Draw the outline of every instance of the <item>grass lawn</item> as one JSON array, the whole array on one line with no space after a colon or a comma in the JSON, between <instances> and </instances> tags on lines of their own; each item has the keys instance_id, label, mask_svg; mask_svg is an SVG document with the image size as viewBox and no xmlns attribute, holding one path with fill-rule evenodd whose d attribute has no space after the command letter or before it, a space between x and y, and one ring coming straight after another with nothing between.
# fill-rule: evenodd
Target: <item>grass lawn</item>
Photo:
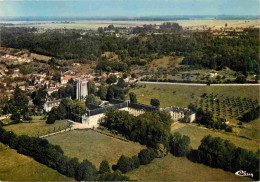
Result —
<instances>
[{"instance_id":1,"label":"grass lawn","mask_svg":"<svg viewBox=\"0 0 260 182\"><path fill-rule=\"evenodd\" d=\"M132 156L138 154L140 150L146 148L138 143L131 142L127 142L104 135L91 130L86 131L86 130L81 131L75 130L70 132L64 133L46 138L50 143L60 145L64 152L66 156L79 158L80 161L87 159L90 161L98 168L102 160L106 159L110 165L116 164L121 155Z\"/></svg>"},{"instance_id":2,"label":"grass lawn","mask_svg":"<svg viewBox=\"0 0 260 182\"><path fill-rule=\"evenodd\" d=\"M57 131L65 128L67 124L66 120L63 120L57 121L53 124L46 124L46 120L40 120L40 117L33 117L33 120L30 122L26 123L12 124L14 125L4 126L3 128L8 131L12 131L16 134L19 135L23 135L23 134L31 136L39 136L47 134L50 132L54 132L54 127L56 132Z\"/></svg>"},{"instance_id":3,"label":"grass lawn","mask_svg":"<svg viewBox=\"0 0 260 182\"><path fill-rule=\"evenodd\" d=\"M236 136L226 133L218 132L220 131L215 131L207 129L208 128L194 126L180 123L175 126L173 126L172 131L173 132L178 132L182 134L182 135L186 135L190 137L191 141L191 144L192 148L197 149L201 143L202 138L205 136L209 135L209 134L214 137L219 137L223 139L228 140L232 143L239 147L254 151L255 153L259 148L259 142L255 140L250 140ZM183 125L182 127L179 125Z\"/></svg>"},{"instance_id":4,"label":"grass lawn","mask_svg":"<svg viewBox=\"0 0 260 182\"><path fill-rule=\"evenodd\" d=\"M71 181L74 179L70 179L65 176L62 175L56 171L44 165L37 162L33 159L21 154L17 153L15 150L11 149L5 149L7 150L0 151L0 181L67 181Z\"/></svg>"},{"instance_id":5,"label":"grass lawn","mask_svg":"<svg viewBox=\"0 0 260 182\"><path fill-rule=\"evenodd\" d=\"M189 161L187 158L177 158L170 154L163 158L153 160L150 164L142 166L126 174L130 179L134 179L142 181L247 181L251 180L250 178L235 176L237 175L230 173L232 172L227 172L221 169L212 168L207 166Z\"/></svg>"},{"instance_id":6,"label":"grass lawn","mask_svg":"<svg viewBox=\"0 0 260 182\"><path fill-rule=\"evenodd\" d=\"M176 85L158 84L145 84L141 83L138 85L145 85L145 88L139 88L131 89L130 92L134 92L137 96L138 102L150 105L150 101L153 97L159 99L162 107L174 106L181 107L187 107L189 103L194 102L200 99L200 97L203 93L212 94L210 93L217 94L227 96L241 97L242 98L244 97L254 99L252 100L259 99L259 91L260 91L259 87L255 86L199 86Z\"/></svg>"},{"instance_id":7,"label":"grass lawn","mask_svg":"<svg viewBox=\"0 0 260 182\"><path fill-rule=\"evenodd\" d=\"M252 138L260 139L260 118L257 119L252 121L248 123L243 123L243 124L242 128L243 127L239 132L240 135L243 135L248 136Z\"/></svg>"}]
</instances>

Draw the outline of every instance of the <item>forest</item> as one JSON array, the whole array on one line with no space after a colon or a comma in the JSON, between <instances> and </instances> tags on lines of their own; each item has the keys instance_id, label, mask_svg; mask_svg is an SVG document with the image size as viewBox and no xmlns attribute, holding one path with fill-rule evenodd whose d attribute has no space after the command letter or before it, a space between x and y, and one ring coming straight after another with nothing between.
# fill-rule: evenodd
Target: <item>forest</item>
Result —
<instances>
[{"instance_id":1,"label":"forest","mask_svg":"<svg viewBox=\"0 0 260 182\"><path fill-rule=\"evenodd\" d=\"M212 32L208 31L198 32L183 31L181 26L173 25L179 31L173 31L176 33L161 33L159 34L138 32L132 36L126 37L116 37L115 34L111 34L96 32L89 32L85 35L79 30L48 30L43 33L38 33L35 28L13 28L3 27L1 33L1 45L5 47L10 47L20 49L28 49L29 51L62 59L74 59L85 64L88 61L97 61L101 63L97 65L97 69L102 69L106 71L116 70L117 71L124 71L134 64L143 65L153 60L154 56L168 55L175 56L183 56L184 58L181 64L188 65L199 68L204 68L220 70L226 67L241 72L245 75L252 74L258 74L259 66L258 42L259 40L259 29L244 29L242 33L231 32L226 36L214 36ZM102 54L106 52L115 52L118 56L118 61L113 61L102 58ZM165 23L164 27L170 26Z\"/></svg>"}]
</instances>

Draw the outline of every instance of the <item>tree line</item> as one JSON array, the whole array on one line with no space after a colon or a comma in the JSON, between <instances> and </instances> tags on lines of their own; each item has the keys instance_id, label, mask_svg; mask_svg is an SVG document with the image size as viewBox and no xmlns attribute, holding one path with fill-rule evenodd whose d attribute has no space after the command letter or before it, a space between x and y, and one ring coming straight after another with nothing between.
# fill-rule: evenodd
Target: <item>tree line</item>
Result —
<instances>
[{"instance_id":1,"label":"tree line","mask_svg":"<svg viewBox=\"0 0 260 182\"><path fill-rule=\"evenodd\" d=\"M98 180L103 181L129 181L129 177L122 176L122 174L117 171L113 173L105 173L107 174L102 176L103 172L102 170L98 171L92 163L86 159L81 162L79 162L78 158L70 158L64 155L63 150L57 145L53 145L48 142L48 140L34 137L30 137L26 135L17 136L16 134L11 131L7 131L0 126L0 142L10 146L11 148L16 149L18 153L26 155L31 157L35 160L51 168L68 177L74 178L78 181L94 181Z\"/></svg>"}]
</instances>

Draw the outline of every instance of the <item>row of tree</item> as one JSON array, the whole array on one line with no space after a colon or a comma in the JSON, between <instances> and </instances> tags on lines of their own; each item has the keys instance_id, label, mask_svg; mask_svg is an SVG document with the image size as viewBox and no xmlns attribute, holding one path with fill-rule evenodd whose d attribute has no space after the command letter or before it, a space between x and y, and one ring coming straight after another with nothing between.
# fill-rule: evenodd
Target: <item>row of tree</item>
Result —
<instances>
[{"instance_id":1,"label":"row of tree","mask_svg":"<svg viewBox=\"0 0 260 182\"><path fill-rule=\"evenodd\" d=\"M48 140L39 138L31 137L24 135L18 136L11 131L5 131L0 125L0 142L10 146L12 148L17 150L17 152L31 157L35 160L51 168L56 170L62 174L76 179L78 181L94 181L98 180L105 181L113 181L111 180L120 181L124 181L129 180L129 178L121 175L121 173L116 172L107 174L103 175L104 171L103 168L104 164L101 164L99 172L94 165L89 161L85 159L81 162L79 162L78 158L70 158L64 155L63 150L57 145L53 145L48 142Z\"/></svg>"},{"instance_id":2,"label":"row of tree","mask_svg":"<svg viewBox=\"0 0 260 182\"><path fill-rule=\"evenodd\" d=\"M138 154L138 155L139 156L135 155L131 157L127 157L123 155L120 157L117 163L116 168L122 172L123 173L125 173L137 168L141 165L145 165L151 163L153 159L155 159L157 155L156 151L155 150L151 148L141 150Z\"/></svg>"},{"instance_id":3,"label":"row of tree","mask_svg":"<svg viewBox=\"0 0 260 182\"><path fill-rule=\"evenodd\" d=\"M197 150L192 150L188 156L189 159L195 162L203 163L207 165L215 168L219 168L223 169L227 171L236 172L240 170L247 171L247 173L253 173L253 177L255 180L259 180L259 153L255 153L239 147L237 147L232 143L227 140L222 139L218 137L213 137L209 135L201 139L201 144Z\"/></svg>"}]
</instances>

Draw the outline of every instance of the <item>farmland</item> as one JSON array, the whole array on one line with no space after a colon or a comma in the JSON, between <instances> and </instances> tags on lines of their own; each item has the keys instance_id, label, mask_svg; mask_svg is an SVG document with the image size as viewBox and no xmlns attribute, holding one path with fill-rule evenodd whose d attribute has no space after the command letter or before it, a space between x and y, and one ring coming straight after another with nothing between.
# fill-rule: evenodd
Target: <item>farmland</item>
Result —
<instances>
[{"instance_id":1,"label":"farmland","mask_svg":"<svg viewBox=\"0 0 260 182\"><path fill-rule=\"evenodd\" d=\"M175 157L170 154L169 153L166 157L162 158L158 158L154 160L149 164L144 166L140 166L139 168L132 171L126 174L128 176L133 179L144 181L249 181L249 178L241 177L235 175L230 172L227 172L221 169L211 168L202 164L194 163L188 160L187 158Z\"/></svg>"},{"instance_id":2,"label":"farmland","mask_svg":"<svg viewBox=\"0 0 260 182\"><path fill-rule=\"evenodd\" d=\"M85 131L87 130L81 131L75 130L70 132L57 135L46 138L49 142L53 144L60 145L64 152L66 156L79 158L80 161L87 159L93 163L98 168L102 160L106 159L110 165L116 164L121 155L132 156L138 154L140 150L146 148L138 143L121 141L121 140L110 137L104 135L91 130Z\"/></svg>"},{"instance_id":3,"label":"farmland","mask_svg":"<svg viewBox=\"0 0 260 182\"><path fill-rule=\"evenodd\" d=\"M13 21L14 26L21 27L30 27L45 28L54 29L67 27L65 28L69 29L96 29L99 27L106 27L111 24L112 24L116 27L131 27L138 26L146 24L157 24L159 25L163 23L163 21L120 21L100 20L82 20L78 21L75 21L67 23L65 23L61 21L54 22L50 21L32 21L28 22L24 21ZM258 20L253 20L245 22L244 20L180 20L176 21L166 21L169 22L176 22L180 24L181 26L185 27L189 27L193 29L201 29L204 27L210 27L214 29L218 29L224 28L226 23L231 27L235 28L237 27L241 28L241 27L245 28L246 27L253 27L251 26L259 27ZM5 23L7 22L0 21L0 23Z\"/></svg>"},{"instance_id":4,"label":"farmland","mask_svg":"<svg viewBox=\"0 0 260 182\"><path fill-rule=\"evenodd\" d=\"M29 157L20 154L15 151L16 150L10 149L6 149L4 150L0 150L0 180L7 181L69 181L73 180L62 175L56 171L44 165L37 162L33 159ZM1 142L0 145L2 145Z\"/></svg>"}]
</instances>

